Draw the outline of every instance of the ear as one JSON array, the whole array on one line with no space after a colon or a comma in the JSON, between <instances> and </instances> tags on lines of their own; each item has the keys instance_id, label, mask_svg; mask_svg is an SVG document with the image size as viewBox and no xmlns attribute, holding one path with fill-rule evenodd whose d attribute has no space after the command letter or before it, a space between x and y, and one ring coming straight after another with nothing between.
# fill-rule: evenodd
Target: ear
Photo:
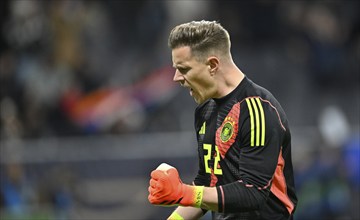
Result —
<instances>
[{"instance_id":1,"label":"ear","mask_svg":"<svg viewBox=\"0 0 360 220\"><path fill-rule=\"evenodd\" d=\"M207 62L207 66L208 64L209 71L212 76L215 74L219 67L219 59L217 57L213 56L209 57L208 56Z\"/></svg>"}]
</instances>

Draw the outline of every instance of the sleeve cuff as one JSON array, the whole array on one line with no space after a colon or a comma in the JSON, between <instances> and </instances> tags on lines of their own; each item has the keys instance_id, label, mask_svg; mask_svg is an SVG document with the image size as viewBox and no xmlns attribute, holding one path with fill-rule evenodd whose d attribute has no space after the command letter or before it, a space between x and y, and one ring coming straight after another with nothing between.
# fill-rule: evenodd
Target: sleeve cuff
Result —
<instances>
[{"instance_id":1,"label":"sleeve cuff","mask_svg":"<svg viewBox=\"0 0 360 220\"><path fill-rule=\"evenodd\" d=\"M218 197L218 212L220 212L220 213L224 211L224 194L222 186L218 186L217 188L216 186Z\"/></svg>"}]
</instances>

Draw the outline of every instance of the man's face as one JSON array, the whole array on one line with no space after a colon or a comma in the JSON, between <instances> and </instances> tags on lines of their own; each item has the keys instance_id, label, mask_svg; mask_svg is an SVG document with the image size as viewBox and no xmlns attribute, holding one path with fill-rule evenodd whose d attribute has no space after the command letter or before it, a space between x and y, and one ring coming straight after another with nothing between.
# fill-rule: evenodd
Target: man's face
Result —
<instances>
[{"instance_id":1,"label":"man's face","mask_svg":"<svg viewBox=\"0 0 360 220\"><path fill-rule=\"evenodd\" d=\"M182 46L184 47L179 47L172 50L172 55L173 65L176 70L173 80L180 83L184 87L188 88L190 90L190 94L194 99L196 103L200 104L212 97L212 92L214 89L214 83L209 70L209 65L206 64L206 61L202 62L197 60L194 56L192 56L190 47L186 46Z\"/></svg>"}]
</instances>

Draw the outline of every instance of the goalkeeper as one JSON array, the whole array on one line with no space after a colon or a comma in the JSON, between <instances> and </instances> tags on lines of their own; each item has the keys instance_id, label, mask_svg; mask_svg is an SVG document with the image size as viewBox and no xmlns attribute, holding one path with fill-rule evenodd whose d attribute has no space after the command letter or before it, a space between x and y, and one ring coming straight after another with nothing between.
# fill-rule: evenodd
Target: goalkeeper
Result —
<instances>
[{"instance_id":1,"label":"goalkeeper","mask_svg":"<svg viewBox=\"0 0 360 220\"><path fill-rule=\"evenodd\" d=\"M153 205L178 206L168 219L198 219L208 211L212 211L213 219L247 219L251 220L266 219L279 220L292 219L296 208L297 198L295 193L291 153L291 137L288 123L285 113L280 105L270 92L251 81L233 62L230 51L230 38L228 32L216 21L194 21L176 26L171 32L169 38L169 46L172 51L172 59L175 70L174 80L189 90L190 94L198 104L195 113L195 127L198 145L199 170L192 184L188 185L183 183L176 168L166 164L162 164L155 170L151 174L148 199Z\"/></svg>"}]
</instances>

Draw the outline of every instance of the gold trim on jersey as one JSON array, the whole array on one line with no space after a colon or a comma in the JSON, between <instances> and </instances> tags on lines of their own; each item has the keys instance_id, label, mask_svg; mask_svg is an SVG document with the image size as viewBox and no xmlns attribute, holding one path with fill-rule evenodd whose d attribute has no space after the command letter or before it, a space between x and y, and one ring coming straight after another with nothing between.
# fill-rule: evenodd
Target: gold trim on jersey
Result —
<instances>
[{"instance_id":1,"label":"gold trim on jersey","mask_svg":"<svg viewBox=\"0 0 360 220\"><path fill-rule=\"evenodd\" d=\"M249 110L250 120L250 146L264 146L265 144L265 116L261 101L259 97L255 98L246 98L246 102Z\"/></svg>"}]
</instances>

